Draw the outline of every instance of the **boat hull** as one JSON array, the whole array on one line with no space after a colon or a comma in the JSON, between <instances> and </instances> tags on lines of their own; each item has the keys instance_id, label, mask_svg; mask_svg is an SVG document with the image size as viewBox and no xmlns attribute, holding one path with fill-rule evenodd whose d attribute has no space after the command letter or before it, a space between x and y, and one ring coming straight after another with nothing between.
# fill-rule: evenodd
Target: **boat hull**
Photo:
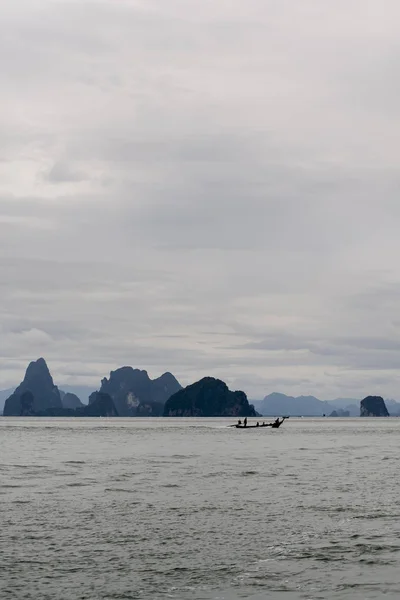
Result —
<instances>
[{"instance_id":1,"label":"boat hull","mask_svg":"<svg viewBox=\"0 0 400 600\"><path fill-rule=\"evenodd\" d=\"M270 427L274 427L274 426L270 424L264 425L258 425L260 426L254 425L246 425L248 426L238 425L236 423L235 428L242 429L246 429L257 428L257 429Z\"/></svg>"}]
</instances>

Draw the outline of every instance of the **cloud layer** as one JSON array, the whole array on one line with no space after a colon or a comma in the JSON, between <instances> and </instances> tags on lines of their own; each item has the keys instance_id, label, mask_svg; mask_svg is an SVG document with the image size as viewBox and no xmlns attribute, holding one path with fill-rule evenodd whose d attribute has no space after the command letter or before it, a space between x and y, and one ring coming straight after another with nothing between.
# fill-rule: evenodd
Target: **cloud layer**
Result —
<instances>
[{"instance_id":1,"label":"cloud layer","mask_svg":"<svg viewBox=\"0 0 400 600\"><path fill-rule=\"evenodd\" d=\"M185 384L207 374L218 376L258 398L276 389L292 394L314 393L322 397L376 393L399 398L400 348L398 303L400 288L399 118L400 6L395 0L338 0L334 3L317 0L212 0L118 0L16 0L3 8L0 29L0 82L2 93L0 128L0 387L18 383L28 360L44 355L58 383L96 383L112 368L126 364L148 369L154 377L169 369Z\"/></svg>"}]
</instances>

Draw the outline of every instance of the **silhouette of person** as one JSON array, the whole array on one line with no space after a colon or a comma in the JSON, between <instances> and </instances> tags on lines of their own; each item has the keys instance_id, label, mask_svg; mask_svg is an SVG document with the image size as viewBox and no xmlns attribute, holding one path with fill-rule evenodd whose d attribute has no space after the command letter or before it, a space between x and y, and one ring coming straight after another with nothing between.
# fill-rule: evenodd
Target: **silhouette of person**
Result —
<instances>
[{"instance_id":1,"label":"silhouette of person","mask_svg":"<svg viewBox=\"0 0 400 600\"><path fill-rule=\"evenodd\" d=\"M244 420L244 427L248 426L247 425L247 417L245 417Z\"/></svg>"}]
</instances>

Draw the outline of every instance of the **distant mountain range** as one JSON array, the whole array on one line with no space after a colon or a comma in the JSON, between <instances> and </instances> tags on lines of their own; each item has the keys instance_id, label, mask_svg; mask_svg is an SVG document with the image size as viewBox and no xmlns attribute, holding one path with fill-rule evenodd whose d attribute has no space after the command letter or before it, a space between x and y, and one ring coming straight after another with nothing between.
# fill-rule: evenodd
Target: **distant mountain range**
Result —
<instances>
[{"instance_id":1,"label":"distant mountain range","mask_svg":"<svg viewBox=\"0 0 400 600\"><path fill-rule=\"evenodd\" d=\"M307 396L293 397L278 393L273 393L268 395L261 401L253 403L257 412L264 416L286 415L291 416L321 416L324 414L329 414L331 410L329 405L313 396Z\"/></svg>"},{"instance_id":2,"label":"distant mountain range","mask_svg":"<svg viewBox=\"0 0 400 600\"><path fill-rule=\"evenodd\" d=\"M289 416L330 416L333 411L347 411L351 417L360 417L360 403L361 399L349 398L339 398L327 401L323 401L313 396L300 396L296 397L290 396L280 393L273 393L268 395L262 401L252 401L256 409L261 415L266 416L288 415ZM387 407L391 415L400 415L400 403L390 399L385 401Z\"/></svg>"},{"instance_id":3,"label":"distant mountain range","mask_svg":"<svg viewBox=\"0 0 400 600\"><path fill-rule=\"evenodd\" d=\"M110 414L114 411L119 416L161 416L165 414L208 414L205 405L197 407L192 391L200 390L204 397L215 397L214 389L225 390L224 394L220 394L226 410L231 411L227 407L234 397L222 381L206 378L182 390L180 384L172 374L167 372L152 381L145 370L122 367L110 373L109 379L103 378L98 392L94 392L92 387L75 385L63 385L61 390L54 383L45 361L41 358L29 364L24 379L16 389L0 390L0 412L6 415L21 415L21 396L29 391L34 397L24 396L24 403L33 413L50 410L55 413L65 410L85 414L94 413L99 406ZM264 400L252 401L255 409L262 416L343 416L360 417L360 399L345 398L323 401L313 396L301 396L295 397L276 392L265 396ZM388 398L385 403L391 416L400 416L400 403ZM212 414L224 414L218 407L213 406ZM181 390L177 406L171 406ZM240 409L236 407L231 413L241 415ZM166 404L171 397L171 402Z\"/></svg>"}]
</instances>

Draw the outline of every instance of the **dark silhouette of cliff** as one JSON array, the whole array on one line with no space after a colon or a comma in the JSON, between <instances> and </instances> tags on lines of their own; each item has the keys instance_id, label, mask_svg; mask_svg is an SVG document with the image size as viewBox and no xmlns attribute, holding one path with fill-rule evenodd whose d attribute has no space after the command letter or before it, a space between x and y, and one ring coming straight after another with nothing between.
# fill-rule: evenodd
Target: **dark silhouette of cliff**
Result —
<instances>
[{"instance_id":1,"label":"dark silhouette of cliff","mask_svg":"<svg viewBox=\"0 0 400 600\"><path fill-rule=\"evenodd\" d=\"M249 404L246 394L241 391L231 392L223 381L210 377L205 377L199 381L182 389L173 395L166 401L164 409L164 416L177 417L177 416L210 417L224 416L249 417L256 416L256 412L253 406Z\"/></svg>"},{"instance_id":2,"label":"dark silhouette of cliff","mask_svg":"<svg viewBox=\"0 0 400 600\"><path fill-rule=\"evenodd\" d=\"M113 402L109 395L98 392L90 405L83 405L75 409L62 407L51 407L41 411L29 411L29 399L26 403L27 407L23 416L48 417L117 417L118 415ZM30 392L26 392L25 394L30 394Z\"/></svg>"},{"instance_id":3,"label":"dark silhouette of cliff","mask_svg":"<svg viewBox=\"0 0 400 600\"><path fill-rule=\"evenodd\" d=\"M6 400L4 410L4 416L71 417L82 417L86 416L93 417L101 416L106 417L118 416L118 412L111 397L104 393L95 393L90 406L83 405L77 396L73 394L60 392L54 383L44 358L40 358L36 361L30 363L28 367L23 381Z\"/></svg>"},{"instance_id":4,"label":"dark silhouette of cliff","mask_svg":"<svg viewBox=\"0 0 400 600\"><path fill-rule=\"evenodd\" d=\"M382 397L378 396L369 396L360 401L360 417L386 417L390 416L384 401Z\"/></svg>"},{"instance_id":5,"label":"dark silhouette of cliff","mask_svg":"<svg viewBox=\"0 0 400 600\"><path fill-rule=\"evenodd\" d=\"M28 390L22 393L20 397L20 416L32 416L34 413L34 397L32 393Z\"/></svg>"},{"instance_id":6,"label":"dark silhouette of cliff","mask_svg":"<svg viewBox=\"0 0 400 600\"><path fill-rule=\"evenodd\" d=\"M60 391L62 404L63 408L76 410L75 409L83 407L84 405L76 394L70 392L66 393L61 390Z\"/></svg>"},{"instance_id":7,"label":"dark silhouette of cliff","mask_svg":"<svg viewBox=\"0 0 400 600\"><path fill-rule=\"evenodd\" d=\"M101 383L100 393L107 394L111 397L119 416L161 416L163 413L164 405L170 396L182 388L172 373L166 373L157 379L151 380L145 370L134 369L126 366L111 372L109 379L104 378ZM89 397L89 405L93 402L96 397L97 391Z\"/></svg>"},{"instance_id":8,"label":"dark silhouette of cliff","mask_svg":"<svg viewBox=\"0 0 400 600\"><path fill-rule=\"evenodd\" d=\"M30 363L28 367L23 381L7 399L4 408L3 416L18 416L36 413L51 408L57 409L62 407L61 396L57 386L55 386L46 363L42 357L37 360Z\"/></svg>"},{"instance_id":9,"label":"dark silhouette of cliff","mask_svg":"<svg viewBox=\"0 0 400 600\"><path fill-rule=\"evenodd\" d=\"M91 396L93 396L92 400L90 404L81 408L77 408L75 412L76 416L95 417L115 417L119 416L118 412L112 399L109 394L104 393L100 392L96 392Z\"/></svg>"}]
</instances>

